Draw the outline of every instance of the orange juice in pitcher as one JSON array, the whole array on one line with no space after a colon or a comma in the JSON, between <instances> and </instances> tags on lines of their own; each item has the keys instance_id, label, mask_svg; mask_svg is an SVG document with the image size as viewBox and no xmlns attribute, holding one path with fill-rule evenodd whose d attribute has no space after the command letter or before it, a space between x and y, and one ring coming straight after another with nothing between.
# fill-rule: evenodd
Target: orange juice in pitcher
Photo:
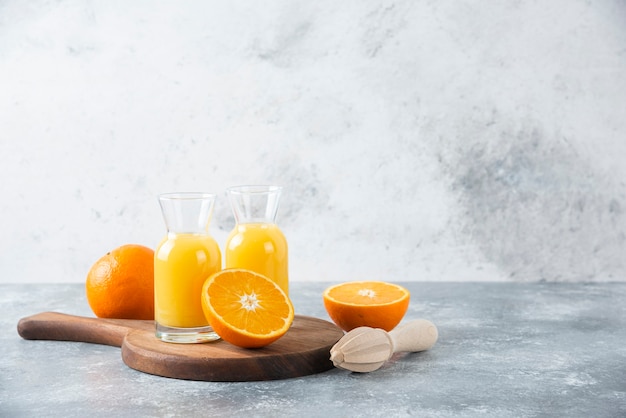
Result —
<instances>
[{"instance_id":1,"label":"orange juice in pitcher","mask_svg":"<svg viewBox=\"0 0 626 418\"><path fill-rule=\"evenodd\" d=\"M158 196L167 228L167 234L155 251L154 271L156 337L166 342L189 343L196 343L214 340L219 338L209 325L202 310L201 299L202 286L207 277L221 269L221 254L218 243L207 233L215 199L215 195L203 193L172 193Z\"/></svg>"},{"instance_id":2,"label":"orange juice in pitcher","mask_svg":"<svg viewBox=\"0 0 626 418\"><path fill-rule=\"evenodd\" d=\"M225 249L225 268L241 268L250 270L268 277L281 287L288 296L289 285L288 272L288 245L284 235L276 223L276 218L281 190L279 186L239 186L229 188L227 192L235 219L236 225L228 237Z\"/></svg>"}]
</instances>

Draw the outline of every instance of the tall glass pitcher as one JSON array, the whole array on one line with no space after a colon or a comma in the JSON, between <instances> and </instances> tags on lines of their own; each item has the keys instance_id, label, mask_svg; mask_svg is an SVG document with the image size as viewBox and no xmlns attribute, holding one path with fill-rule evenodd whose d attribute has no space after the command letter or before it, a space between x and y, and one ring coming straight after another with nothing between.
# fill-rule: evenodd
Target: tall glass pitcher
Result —
<instances>
[{"instance_id":1,"label":"tall glass pitcher","mask_svg":"<svg viewBox=\"0 0 626 418\"><path fill-rule=\"evenodd\" d=\"M229 188L227 192L236 223L227 240L225 251L225 260L226 268L243 268L254 271L271 279L281 287L287 295L289 286L288 273L288 247L286 239L276 223L276 217L282 188L277 186L239 186Z\"/></svg>"},{"instance_id":2,"label":"tall glass pitcher","mask_svg":"<svg viewBox=\"0 0 626 418\"><path fill-rule=\"evenodd\" d=\"M156 337L164 341L182 343L197 343L215 340L219 338L209 325L202 310L201 297L203 283L212 274L221 270L221 254L218 244L209 234L209 226L215 201L215 195L206 193L168 193L159 196L159 202L168 232L155 251L154 273Z\"/></svg>"}]
</instances>

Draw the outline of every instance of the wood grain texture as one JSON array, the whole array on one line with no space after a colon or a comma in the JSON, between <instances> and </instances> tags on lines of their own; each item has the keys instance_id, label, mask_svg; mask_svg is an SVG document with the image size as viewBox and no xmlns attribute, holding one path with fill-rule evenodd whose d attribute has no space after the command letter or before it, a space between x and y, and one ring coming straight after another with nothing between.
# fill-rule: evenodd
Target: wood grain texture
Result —
<instances>
[{"instance_id":1,"label":"wood grain texture","mask_svg":"<svg viewBox=\"0 0 626 418\"><path fill-rule=\"evenodd\" d=\"M290 329L282 338L270 345L259 349L245 349L234 346L222 340L201 344L176 344L163 342L154 337L154 321L89 318L50 312L46 312L20 319L17 332L25 339L76 341L119 346L124 363L136 370L160 376L190 380L215 381L250 381L292 378L326 371L333 367L330 357L330 349L343 335L343 331L330 322L311 317L297 315Z\"/></svg>"}]
</instances>

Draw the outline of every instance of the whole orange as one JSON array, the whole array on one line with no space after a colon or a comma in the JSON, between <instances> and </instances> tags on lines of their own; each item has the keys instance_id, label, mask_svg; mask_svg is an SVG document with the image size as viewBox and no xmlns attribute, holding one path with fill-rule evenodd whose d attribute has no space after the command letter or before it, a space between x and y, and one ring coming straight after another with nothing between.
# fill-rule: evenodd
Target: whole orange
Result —
<instances>
[{"instance_id":1,"label":"whole orange","mask_svg":"<svg viewBox=\"0 0 626 418\"><path fill-rule=\"evenodd\" d=\"M104 318L139 319L150 320L154 319L154 250L141 245L129 244L114 249L100 258L89 270L86 281L86 293L88 302L92 310L97 317Z\"/></svg>"},{"instance_id":2,"label":"whole orange","mask_svg":"<svg viewBox=\"0 0 626 418\"><path fill-rule=\"evenodd\" d=\"M357 281L338 284L327 288L323 294L324 305L331 319L341 328L346 331L363 326L374 328L380 328L390 332L402 320L409 306L410 294L408 290L401 286L390 283L378 281Z\"/></svg>"}]
</instances>

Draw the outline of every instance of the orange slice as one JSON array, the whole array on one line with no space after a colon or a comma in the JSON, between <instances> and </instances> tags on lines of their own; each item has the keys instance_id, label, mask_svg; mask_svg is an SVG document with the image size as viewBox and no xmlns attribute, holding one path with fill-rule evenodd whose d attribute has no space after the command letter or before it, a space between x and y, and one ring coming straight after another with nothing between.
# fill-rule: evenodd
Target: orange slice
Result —
<instances>
[{"instance_id":1,"label":"orange slice","mask_svg":"<svg viewBox=\"0 0 626 418\"><path fill-rule=\"evenodd\" d=\"M204 313L209 323L217 334L224 340L239 347L250 348L263 347L277 340L287 332L294 319L294 309L290 300L282 289L267 277L245 269L226 269L212 275L204 282L202 294L202 305Z\"/></svg>"},{"instance_id":2,"label":"orange slice","mask_svg":"<svg viewBox=\"0 0 626 418\"><path fill-rule=\"evenodd\" d=\"M331 319L341 328L346 331L362 326L366 326L374 328L380 328L390 332L402 319L408 309L410 294L408 290L396 284L378 281L357 281L343 283L329 287L323 293L324 305Z\"/></svg>"}]
</instances>

